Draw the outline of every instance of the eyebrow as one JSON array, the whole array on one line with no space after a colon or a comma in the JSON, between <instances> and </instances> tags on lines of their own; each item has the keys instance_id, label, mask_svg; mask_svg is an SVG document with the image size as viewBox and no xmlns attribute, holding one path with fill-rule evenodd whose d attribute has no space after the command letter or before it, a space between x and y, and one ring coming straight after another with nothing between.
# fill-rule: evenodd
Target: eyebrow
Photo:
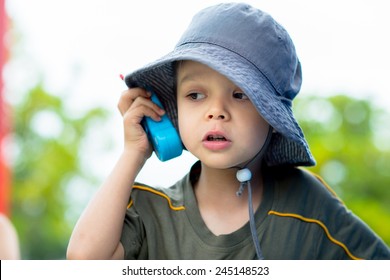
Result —
<instances>
[{"instance_id":1,"label":"eyebrow","mask_svg":"<svg viewBox=\"0 0 390 280\"><path fill-rule=\"evenodd\" d=\"M181 84L187 81L196 80L197 77L201 77L204 76L204 71L199 71L201 70L195 71L193 71L193 70L186 73L182 76L180 80L179 79L179 71L182 66L182 63L177 63L176 66L176 71L177 83L180 84Z\"/></svg>"},{"instance_id":2,"label":"eyebrow","mask_svg":"<svg viewBox=\"0 0 390 280\"><path fill-rule=\"evenodd\" d=\"M202 71L198 71L196 72L184 73L184 74L179 80L179 76L177 80L178 85L180 85L189 81L195 81L202 80L202 79L205 75Z\"/></svg>"}]
</instances>

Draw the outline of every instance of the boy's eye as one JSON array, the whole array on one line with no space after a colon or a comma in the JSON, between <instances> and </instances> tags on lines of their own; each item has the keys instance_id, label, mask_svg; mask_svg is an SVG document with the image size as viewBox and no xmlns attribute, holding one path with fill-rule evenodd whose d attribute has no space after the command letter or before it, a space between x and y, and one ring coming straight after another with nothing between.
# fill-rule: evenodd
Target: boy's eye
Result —
<instances>
[{"instance_id":1,"label":"boy's eye","mask_svg":"<svg viewBox=\"0 0 390 280\"><path fill-rule=\"evenodd\" d=\"M187 95L190 99L195 100L199 100L204 98L205 96L204 94L196 92L192 92L194 93L191 93Z\"/></svg>"},{"instance_id":2,"label":"boy's eye","mask_svg":"<svg viewBox=\"0 0 390 280\"><path fill-rule=\"evenodd\" d=\"M239 92L235 92L234 94L233 92L233 97L237 99L245 100L249 98L248 97L246 94Z\"/></svg>"}]
</instances>

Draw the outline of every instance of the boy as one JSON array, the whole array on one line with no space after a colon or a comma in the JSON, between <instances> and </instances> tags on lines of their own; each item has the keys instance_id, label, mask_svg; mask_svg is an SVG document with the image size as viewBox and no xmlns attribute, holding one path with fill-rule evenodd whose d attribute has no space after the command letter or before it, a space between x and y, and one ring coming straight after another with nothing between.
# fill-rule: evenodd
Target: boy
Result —
<instances>
[{"instance_id":1,"label":"boy","mask_svg":"<svg viewBox=\"0 0 390 280\"><path fill-rule=\"evenodd\" d=\"M321 180L296 166L309 166L315 163L303 134L292 113L291 103L301 87L301 67L292 42L287 32L267 14L246 4L229 3L206 8L197 14L177 45L174 51L157 61L127 76L125 81L129 87L122 95L118 107L124 119L125 142L123 152L112 172L81 216L72 235L68 249L68 258L87 259L291 259L390 259L389 249L372 231L348 210ZM136 176L153 151L140 121L146 116L158 121L166 112L179 131L184 147L199 159L186 176L170 188L160 189L134 183ZM160 98L166 111L154 104L145 88L152 89Z\"/></svg>"}]
</instances>

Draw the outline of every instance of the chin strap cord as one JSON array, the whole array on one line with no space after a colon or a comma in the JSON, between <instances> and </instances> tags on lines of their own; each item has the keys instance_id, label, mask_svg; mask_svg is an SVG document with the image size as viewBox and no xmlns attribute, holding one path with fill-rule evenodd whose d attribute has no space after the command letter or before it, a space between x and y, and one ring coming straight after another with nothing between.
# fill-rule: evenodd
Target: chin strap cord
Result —
<instances>
[{"instance_id":1,"label":"chin strap cord","mask_svg":"<svg viewBox=\"0 0 390 280\"><path fill-rule=\"evenodd\" d=\"M240 197L244 190L246 186L248 190L248 200L249 216L250 228L253 242L254 242L255 249L256 251L257 259L262 260L264 260L257 233L255 220L254 217L254 211L252 197L252 190L250 182L251 176L251 171L248 168L242 169L237 172L237 178L240 182L240 186L239 189L236 193L236 195Z\"/></svg>"},{"instance_id":2,"label":"chin strap cord","mask_svg":"<svg viewBox=\"0 0 390 280\"><path fill-rule=\"evenodd\" d=\"M268 132L265 142L263 146L257 154L247 163L246 163L244 167L239 167L240 169L236 172L236 177L240 184L239 188L235 195L241 198L246 186L248 190L248 202L249 216L250 228L253 242L255 247L257 259L264 260L264 256L263 256L257 232L255 220L254 215L254 210L252 196L252 190L250 181L252 177L252 173L247 167L252 161L258 157L263 157L266 150L271 140L273 128L270 125Z\"/></svg>"}]
</instances>

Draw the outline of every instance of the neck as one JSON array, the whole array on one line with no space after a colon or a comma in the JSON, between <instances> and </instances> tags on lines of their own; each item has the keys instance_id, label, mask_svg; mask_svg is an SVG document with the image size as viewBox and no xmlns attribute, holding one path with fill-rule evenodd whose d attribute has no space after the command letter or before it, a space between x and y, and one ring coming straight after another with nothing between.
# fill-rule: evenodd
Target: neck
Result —
<instances>
[{"instance_id":1,"label":"neck","mask_svg":"<svg viewBox=\"0 0 390 280\"><path fill-rule=\"evenodd\" d=\"M239 198L236 194L240 185L239 181L235 178L238 169L234 168L224 169L223 170L211 168L202 163L201 174L194 190L200 213L206 225L215 235L228 234L235 231L243 226L249 221L248 204L248 190L245 190ZM251 178L253 208L257 209L261 203L263 190L263 186L261 172L260 168L253 173L256 175Z\"/></svg>"},{"instance_id":2,"label":"neck","mask_svg":"<svg viewBox=\"0 0 390 280\"><path fill-rule=\"evenodd\" d=\"M235 202L238 204L246 205L247 191L244 192L242 197L238 198L236 194L239 188L240 184L236 177L236 173L240 169L236 168L220 169L211 168L202 163L201 174L197 183L195 186L195 193L198 199L214 200L214 205L219 202L224 203L224 201L229 201L230 203ZM253 176L251 180L251 183L253 190L254 197L261 197L263 183L261 169L261 164L255 164L255 162L247 167L251 169Z\"/></svg>"}]
</instances>

